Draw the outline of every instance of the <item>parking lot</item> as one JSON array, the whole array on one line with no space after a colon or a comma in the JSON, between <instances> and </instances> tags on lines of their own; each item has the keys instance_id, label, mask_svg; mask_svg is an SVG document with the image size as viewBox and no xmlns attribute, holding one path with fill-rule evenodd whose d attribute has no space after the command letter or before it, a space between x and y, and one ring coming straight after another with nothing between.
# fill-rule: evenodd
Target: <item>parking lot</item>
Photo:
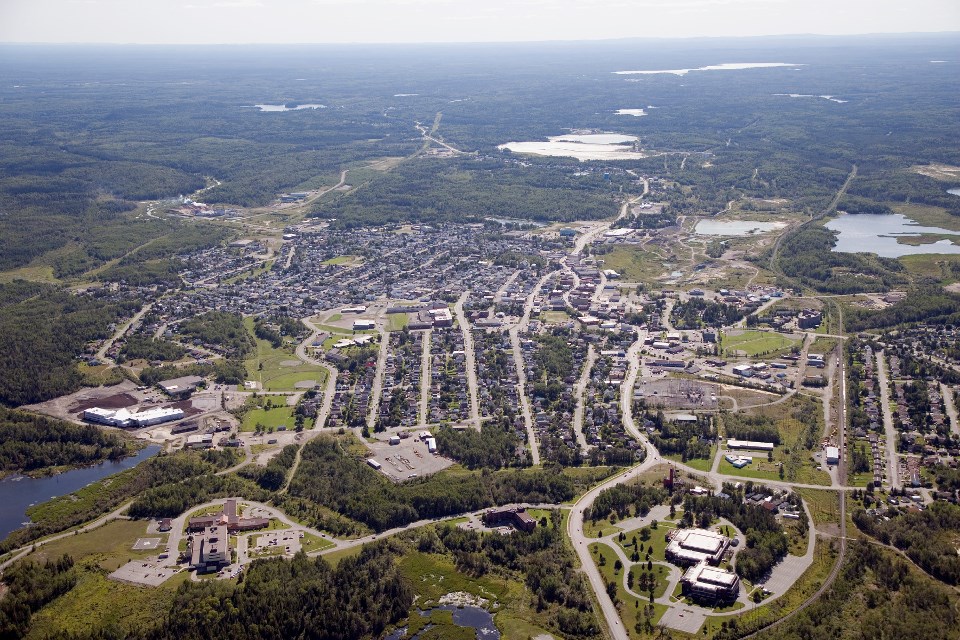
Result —
<instances>
[{"instance_id":1,"label":"parking lot","mask_svg":"<svg viewBox=\"0 0 960 640\"><path fill-rule=\"evenodd\" d=\"M452 461L441 456L429 452L426 443L411 435L411 437L400 440L399 444L390 445L387 434L379 434L384 440L379 439L375 442L369 441L365 443L375 454L371 457L382 465L381 471L396 482L435 473L451 465Z\"/></svg>"},{"instance_id":2,"label":"parking lot","mask_svg":"<svg viewBox=\"0 0 960 640\"><path fill-rule=\"evenodd\" d=\"M171 568L164 566L165 560L156 559L150 559L131 561L119 568L108 576L112 579L133 584L152 586L158 586L178 572L180 568Z\"/></svg>"}]
</instances>

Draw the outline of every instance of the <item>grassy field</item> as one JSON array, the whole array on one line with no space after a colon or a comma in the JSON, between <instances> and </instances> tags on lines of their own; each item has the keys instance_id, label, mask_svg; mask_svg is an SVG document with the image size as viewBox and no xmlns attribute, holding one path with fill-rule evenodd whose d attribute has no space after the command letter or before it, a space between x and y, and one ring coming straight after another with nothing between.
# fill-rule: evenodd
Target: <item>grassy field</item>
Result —
<instances>
[{"instance_id":1,"label":"grassy field","mask_svg":"<svg viewBox=\"0 0 960 640\"><path fill-rule=\"evenodd\" d=\"M338 550L323 554L323 558L333 566L336 567L340 560L358 555L362 549L362 545L358 545L353 547Z\"/></svg>"},{"instance_id":2,"label":"grassy field","mask_svg":"<svg viewBox=\"0 0 960 640\"><path fill-rule=\"evenodd\" d=\"M646 551L641 553L641 560L645 559L647 553L649 552L653 562L665 562L665 550L667 546L666 537L666 533L671 530L677 527L671 523L660 522L657 529L650 527L639 528L625 533L625 539L617 542L629 557L633 553L634 549L632 541L636 536L638 546L643 547ZM644 528L648 529L650 535L647 541L642 540L642 531Z\"/></svg>"},{"instance_id":3,"label":"grassy field","mask_svg":"<svg viewBox=\"0 0 960 640\"><path fill-rule=\"evenodd\" d=\"M618 557L613 549L604 543L591 543L590 548L591 554L606 582L614 582L617 586L617 594L618 606L623 624L632 637L642 637L634 631L638 620L642 620L649 604L646 599L639 599L627 591L623 584L624 567L619 570L615 570L615 561ZM654 604L651 619L651 624L655 625L666 610L664 605ZM658 579L658 590L665 590L666 586L661 584ZM606 559L602 565L599 559L602 555ZM659 574L655 569L655 576Z\"/></svg>"},{"instance_id":4,"label":"grassy field","mask_svg":"<svg viewBox=\"0 0 960 640\"><path fill-rule=\"evenodd\" d=\"M711 470L713 460L717 452L717 447L712 445L710 452L710 458L706 459L702 458L687 459L684 463L688 466L701 471L708 472ZM677 462L682 462L682 454L669 454L662 457Z\"/></svg>"},{"instance_id":5,"label":"grassy field","mask_svg":"<svg viewBox=\"0 0 960 640\"><path fill-rule=\"evenodd\" d=\"M349 255L342 255L326 260L320 264L327 265L338 265L351 264L359 258L357 256Z\"/></svg>"},{"instance_id":6,"label":"grassy field","mask_svg":"<svg viewBox=\"0 0 960 640\"><path fill-rule=\"evenodd\" d=\"M622 531L620 527L611 524L609 520L604 519L593 522L588 519L584 521L584 535L589 538L596 538Z\"/></svg>"},{"instance_id":7,"label":"grassy field","mask_svg":"<svg viewBox=\"0 0 960 640\"><path fill-rule=\"evenodd\" d=\"M629 282L652 282L665 272L661 258L652 252L637 248L627 247L617 247L603 257L605 269L612 269L620 273L623 280Z\"/></svg>"},{"instance_id":8,"label":"grassy field","mask_svg":"<svg viewBox=\"0 0 960 640\"><path fill-rule=\"evenodd\" d=\"M336 545L328 539L319 537L308 533L304 533L304 536L301 540L301 544L304 551L308 553L315 551L329 549Z\"/></svg>"},{"instance_id":9,"label":"grassy field","mask_svg":"<svg viewBox=\"0 0 960 640\"><path fill-rule=\"evenodd\" d=\"M288 430L292 430L295 426L294 407L282 406L269 409L261 408L251 409L244 415L240 431L251 432L255 431L258 423L269 429L271 427L275 429L281 426L286 426ZM312 420L308 418L305 421L305 428L309 429L312 425Z\"/></svg>"},{"instance_id":10,"label":"grassy field","mask_svg":"<svg viewBox=\"0 0 960 640\"><path fill-rule=\"evenodd\" d=\"M834 524L839 524L839 502L837 492L824 490L801 488L795 490L806 502L816 526Z\"/></svg>"},{"instance_id":11,"label":"grassy field","mask_svg":"<svg viewBox=\"0 0 960 640\"><path fill-rule=\"evenodd\" d=\"M286 345L278 350L265 340L256 339L256 350L244 363L251 378L261 383L263 391L276 391L297 390L297 383L311 381L322 386L326 379L327 372L324 368L301 361L295 354L293 346ZM246 318L244 322L253 337L253 318Z\"/></svg>"},{"instance_id":12,"label":"grassy field","mask_svg":"<svg viewBox=\"0 0 960 640\"><path fill-rule=\"evenodd\" d=\"M799 341L779 333L767 331L751 330L745 330L736 335L723 334L721 345L724 353L728 355L735 355L741 351L749 357L766 356L773 356L788 352L792 346L799 344Z\"/></svg>"},{"instance_id":13,"label":"grassy field","mask_svg":"<svg viewBox=\"0 0 960 640\"><path fill-rule=\"evenodd\" d=\"M834 338L818 336L810 346L808 352L812 354L818 354L825 355L833 351L836 347L839 341L838 339Z\"/></svg>"},{"instance_id":14,"label":"grassy field","mask_svg":"<svg viewBox=\"0 0 960 640\"><path fill-rule=\"evenodd\" d=\"M960 263L960 255L930 254L900 256L899 260L911 275L934 279L941 284L951 284L958 280L951 267Z\"/></svg>"},{"instance_id":15,"label":"grassy field","mask_svg":"<svg viewBox=\"0 0 960 640\"><path fill-rule=\"evenodd\" d=\"M387 331L391 332L394 331L399 331L408 326L410 321L409 314L405 313L388 314Z\"/></svg>"},{"instance_id":16,"label":"grassy field","mask_svg":"<svg viewBox=\"0 0 960 640\"><path fill-rule=\"evenodd\" d=\"M146 522L117 520L89 532L75 535L45 545L28 557L40 561L68 554L75 559L78 579L76 587L42 609L34 616L29 638L61 637L67 633L80 633L111 625L123 630L141 629L155 623L168 610L177 587L188 578L187 572L181 572L157 588L140 587L109 580L107 574L130 560L156 555L156 551L135 552L130 549L137 538L146 536Z\"/></svg>"}]
</instances>

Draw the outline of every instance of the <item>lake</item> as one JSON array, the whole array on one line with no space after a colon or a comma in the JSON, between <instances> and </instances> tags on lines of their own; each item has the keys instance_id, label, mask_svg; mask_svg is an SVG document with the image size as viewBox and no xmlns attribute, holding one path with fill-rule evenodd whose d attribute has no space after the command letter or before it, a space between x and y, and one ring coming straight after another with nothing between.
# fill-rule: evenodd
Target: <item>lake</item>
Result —
<instances>
[{"instance_id":1,"label":"lake","mask_svg":"<svg viewBox=\"0 0 960 640\"><path fill-rule=\"evenodd\" d=\"M805 66L801 64L776 62L760 62L756 63L725 63L695 68L663 70L638 70L618 71L612 72L618 75L638 75L661 74L670 74L682 76L694 71L722 71L741 70L759 68L794 67Z\"/></svg>"},{"instance_id":2,"label":"lake","mask_svg":"<svg viewBox=\"0 0 960 640\"><path fill-rule=\"evenodd\" d=\"M768 232L783 228L786 224L782 222L763 222L744 220L701 220L696 226L694 231L698 235L733 236L743 236Z\"/></svg>"},{"instance_id":3,"label":"lake","mask_svg":"<svg viewBox=\"0 0 960 640\"><path fill-rule=\"evenodd\" d=\"M497 146L501 150L508 150L512 152L559 157L572 157L582 161L591 160L624 160L645 158L647 154L636 149L634 144L640 140L635 136L612 133L571 133L569 134L550 137L545 141L510 142Z\"/></svg>"},{"instance_id":4,"label":"lake","mask_svg":"<svg viewBox=\"0 0 960 640\"><path fill-rule=\"evenodd\" d=\"M247 108L256 108L262 112L284 112L309 109L326 109L328 106L321 104L300 104L293 107L288 107L283 104L257 104Z\"/></svg>"},{"instance_id":5,"label":"lake","mask_svg":"<svg viewBox=\"0 0 960 640\"><path fill-rule=\"evenodd\" d=\"M844 214L830 220L825 227L838 233L837 243L832 251L852 253L874 253L881 257L895 258L907 255L928 254L960 254L960 246L955 245L948 239L916 246L898 243L897 237L915 237L922 234L947 234L960 236L960 232L934 227L923 226L901 214Z\"/></svg>"},{"instance_id":6,"label":"lake","mask_svg":"<svg viewBox=\"0 0 960 640\"><path fill-rule=\"evenodd\" d=\"M11 532L23 526L27 520L26 511L28 507L74 492L94 482L133 467L159 452L160 445L150 445L140 450L136 455L116 462L107 461L98 465L76 469L53 476L34 478L19 476L12 476L0 481L0 539L6 538Z\"/></svg>"}]
</instances>

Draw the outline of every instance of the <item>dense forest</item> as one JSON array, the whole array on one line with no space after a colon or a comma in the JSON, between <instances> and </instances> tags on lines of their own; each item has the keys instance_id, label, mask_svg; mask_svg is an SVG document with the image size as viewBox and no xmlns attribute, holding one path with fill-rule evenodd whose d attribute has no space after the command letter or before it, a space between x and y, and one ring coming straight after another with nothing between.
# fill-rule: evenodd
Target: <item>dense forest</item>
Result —
<instances>
[{"instance_id":1,"label":"dense forest","mask_svg":"<svg viewBox=\"0 0 960 640\"><path fill-rule=\"evenodd\" d=\"M836 580L827 592L794 618L772 630L761 632L758 637L764 640L868 640L876 638L909 638L913 640L955 640L960 637L960 615L956 594L943 585L925 576L893 552L862 542L851 542L842 568ZM745 636L750 630L749 625L733 621L716 636L718 640L729 640Z\"/></svg>"},{"instance_id":2,"label":"dense forest","mask_svg":"<svg viewBox=\"0 0 960 640\"><path fill-rule=\"evenodd\" d=\"M878 520L860 509L853 514L854 523L862 530L881 541L905 552L908 557L930 575L950 585L960 585L960 559L956 547L956 536L960 528L960 506L938 501L922 512L910 513L888 519Z\"/></svg>"},{"instance_id":3,"label":"dense forest","mask_svg":"<svg viewBox=\"0 0 960 640\"><path fill-rule=\"evenodd\" d=\"M336 218L340 225L355 226L411 221L435 224L447 222L479 222L490 216L542 221L597 219L611 216L616 213L617 203L609 186L600 181L573 174L568 168L521 166L495 158L471 158L466 159L420 160L403 164L354 192L317 208L313 215L325 218Z\"/></svg>"},{"instance_id":4,"label":"dense forest","mask_svg":"<svg viewBox=\"0 0 960 640\"><path fill-rule=\"evenodd\" d=\"M562 502L570 499L576 494L572 479L557 470L518 471L506 470L488 474L437 474L401 484L394 484L360 460L345 453L337 439L321 435L303 446L300 463L289 487L290 495L310 500L365 524L377 531L404 525L424 518L440 517L512 502Z\"/></svg>"},{"instance_id":5,"label":"dense forest","mask_svg":"<svg viewBox=\"0 0 960 640\"><path fill-rule=\"evenodd\" d=\"M210 311L199 316L187 319L179 325L179 333L183 335L185 339L214 349L230 358L241 358L254 349L255 343L243 323L243 319L239 315L218 311Z\"/></svg>"},{"instance_id":6,"label":"dense forest","mask_svg":"<svg viewBox=\"0 0 960 640\"><path fill-rule=\"evenodd\" d=\"M20 405L38 402L80 389L82 377L77 368L75 357L81 354L89 341L106 338L111 324L132 313L137 304L132 301L116 302L95 297L74 295L49 285L16 281L0 285L0 369L5 373L0 378L0 404Z\"/></svg>"},{"instance_id":7,"label":"dense forest","mask_svg":"<svg viewBox=\"0 0 960 640\"><path fill-rule=\"evenodd\" d=\"M57 466L79 466L97 463L107 459L115 460L127 456L133 447L124 436L89 425L78 425L42 416L0 407L0 474L15 472L31 472Z\"/></svg>"},{"instance_id":8,"label":"dense forest","mask_svg":"<svg viewBox=\"0 0 960 640\"><path fill-rule=\"evenodd\" d=\"M64 556L41 563L28 560L15 563L3 572L4 593L0 601L0 640L17 640L24 637L29 630L33 614L45 605L73 588L77 580L73 559L69 556Z\"/></svg>"}]
</instances>

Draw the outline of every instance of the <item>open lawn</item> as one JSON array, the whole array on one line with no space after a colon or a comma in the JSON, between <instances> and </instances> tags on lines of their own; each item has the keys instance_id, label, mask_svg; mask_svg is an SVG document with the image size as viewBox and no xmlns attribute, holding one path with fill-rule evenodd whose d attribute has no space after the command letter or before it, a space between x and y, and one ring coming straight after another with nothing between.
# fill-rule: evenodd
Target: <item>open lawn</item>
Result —
<instances>
[{"instance_id":1,"label":"open lawn","mask_svg":"<svg viewBox=\"0 0 960 640\"><path fill-rule=\"evenodd\" d=\"M323 385L328 372L322 367L301 361L295 354L294 345L285 345L280 348L274 348L269 342L256 338L256 351L244 363L251 379L260 382L263 390L268 391L298 390L297 384L311 381L317 385ZM247 317L244 322L253 337L253 319Z\"/></svg>"},{"instance_id":2,"label":"open lawn","mask_svg":"<svg viewBox=\"0 0 960 640\"><path fill-rule=\"evenodd\" d=\"M408 313L397 313L388 315L387 331L399 331L408 326L410 319Z\"/></svg>"},{"instance_id":3,"label":"open lawn","mask_svg":"<svg viewBox=\"0 0 960 640\"><path fill-rule=\"evenodd\" d=\"M649 526L626 532L624 540L618 542L628 556L631 556L634 551L633 539L636 538L638 547L644 549L640 554L641 561L646 561L648 552L653 562L665 562L665 550L667 546L666 533L677 527L672 523L659 522L656 530ZM643 541L643 529L647 529L649 536L647 540Z\"/></svg>"},{"instance_id":4,"label":"open lawn","mask_svg":"<svg viewBox=\"0 0 960 640\"><path fill-rule=\"evenodd\" d=\"M612 548L602 543L592 543L590 547L591 555L600 570L606 583L613 582L617 585L617 599L621 617L625 628L630 632L632 637L638 637L634 630L638 621L644 619L645 614L650 614L650 621L654 626L667 608L662 605L654 605L652 612L646 608L649 604L646 598L641 599L629 593L622 582L625 569L615 570L615 562L618 557ZM600 558L604 558L602 565ZM666 588L661 587L658 583L658 588Z\"/></svg>"},{"instance_id":5,"label":"open lawn","mask_svg":"<svg viewBox=\"0 0 960 640\"><path fill-rule=\"evenodd\" d=\"M241 430L247 432L255 431L258 424L268 429L272 428L275 429L281 426L286 426L288 430L292 430L295 426L294 407L289 407L284 406L270 409L258 408L247 411L243 418ZM311 419L305 419L305 428L309 429L312 425Z\"/></svg>"},{"instance_id":6,"label":"open lawn","mask_svg":"<svg viewBox=\"0 0 960 640\"><path fill-rule=\"evenodd\" d=\"M90 532L70 536L43 546L27 557L33 560L42 561L68 554L75 559L78 582L74 589L46 606L34 615L29 638L61 637L68 633L80 633L112 624L126 631L144 628L157 621L169 607L176 589L188 576L184 571L156 588L140 587L109 580L107 574L130 560L155 556L157 551L131 551L132 546L138 538L146 536L146 521L114 520ZM166 533L153 536L166 539Z\"/></svg>"},{"instance_id":7,"label":"open lawn","mask_svg":"<svg viewBox=\"0 0 960 640\"><path fill-rule=\"evenodd\" d=\"M712 445L710 452L710 458L694 458L683 461L682 454L673 454L663 455L664 458L677 462L681 462L688 466L701 471L708 472L711 470L713 460L717 452L717 447Z\"/></svg>"},{"instance_id":8,"label":"open lawn","mask_svg":"<svg viewBox=\"0 0 960 640\"><path fill-rule=\"evenodd\" d=\"M359 259L358 257L353 255L342 255L327 260L321 263L324 265L339 265L350 264Z\"/></svg>"},{"instance_id":9,"label":"open lawn","mask_svg":"<svg viewBox=\"0 0 960 640\"><path fill-rule=\"evenodd\" d=\"M307 553L315 551L328 549L333 547L334 543L328 539L319 537L306 532L301 540L302 549Z\"/></svg>"},{"instance_id":10,"label":"open lawn","mask_svg":"<svg viewBox=\"0 0 960 640\"><path fill-rule=\"evenodd\" d=\"M724 333L722 338L721 347L726 355L737 355L739 351L749 357L768 356L775 356L789 351L792 346L799 344L799 341L779 333L769 331L745 330L735 335Z\"/></svg>"},{"instance_id":11,"label":"open lawn","mask_svg":"<svg viewBox=\"0 0 960 640\"><path fill-rule=\"evenodd\" d=\"M99 566L108 572L113 571L130 560L156 555L157 551L133 551L132 547L138 538L146 536L146 521L113 520L90 532L72 535L40 547L30 558L40 561L57 558L65 554L71 555L75 560L92 559ZM151 534L151 537L159 537L165 540L167 534Z\"/></svg>"}]
</instances>

